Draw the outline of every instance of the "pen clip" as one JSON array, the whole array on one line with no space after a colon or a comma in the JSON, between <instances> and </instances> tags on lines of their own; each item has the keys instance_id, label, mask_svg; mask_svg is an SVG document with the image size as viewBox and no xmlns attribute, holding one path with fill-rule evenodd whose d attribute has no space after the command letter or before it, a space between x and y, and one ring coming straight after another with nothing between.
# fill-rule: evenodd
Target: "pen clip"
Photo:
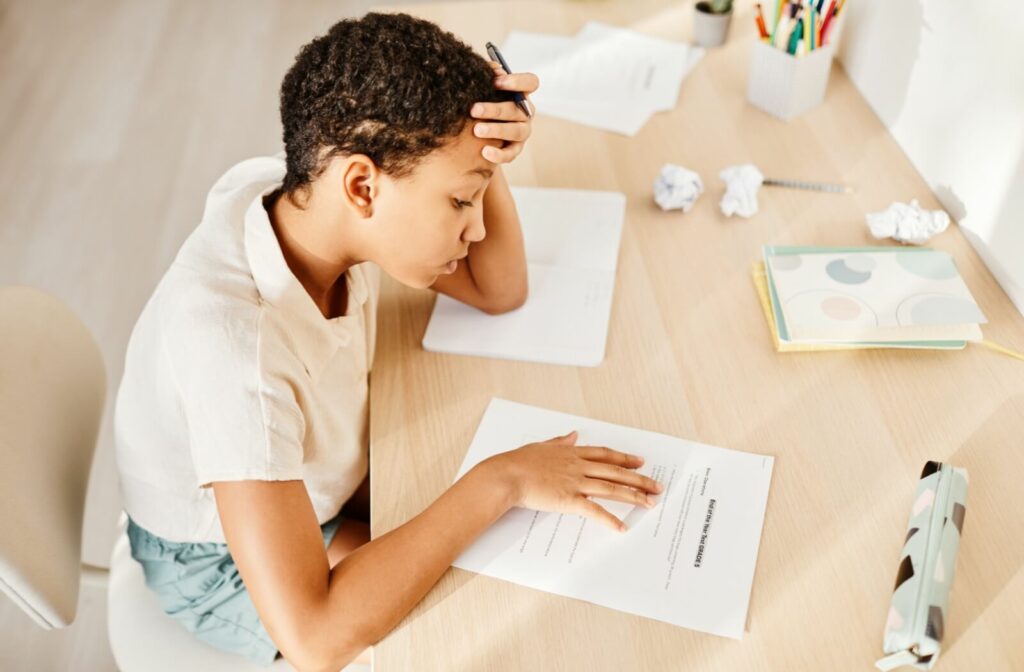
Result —
<instances>
[{"instance_id":1,"label":"pen clip","mask_svg":"<svg viewBox=\"0 0 1024 672\"><path fill-rule=\"evenodd\" d=\"M488 41L485 46L489 56L493 61L498 63L506 75L512 75L511 69L499 50L494 44ZM513 94L516 105L525 113L528 118L532 118L533 114L523 94L518 91Z\"/></svg>"},{"instance_id":2,"label":"pen clip","mask_svg":"<svg viewBox=\"0 0 1024 672\"><path fill-rule=\"evenodd\" d=\"M486 51L490 60L497 63L502 66L502 69L505 69L504 63L502 58L500 57L494 44L488 41L485 46ZM507 70L506 70L506 74L509 74Z\"/></svg>"}]
</instances>

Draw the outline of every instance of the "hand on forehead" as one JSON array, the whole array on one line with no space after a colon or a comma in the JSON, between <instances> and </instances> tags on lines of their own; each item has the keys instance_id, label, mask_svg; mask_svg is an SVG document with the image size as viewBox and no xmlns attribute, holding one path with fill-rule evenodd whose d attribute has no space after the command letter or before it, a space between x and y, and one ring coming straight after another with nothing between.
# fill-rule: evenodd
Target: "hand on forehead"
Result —
<instances>
[{"instance_id":1,"label":"hand on forehead","mask_svg":"<svg viewBox=\"0 0 1024 672\"><path fill-rule=\"evenodd\" d=\"M490 162L498 164L510 162L520 154L532 130L532 118L514 101L502 102L476 102L471 110L472 118L482 120L473 124L473 135L483 139L500 141L500 145L481 148L481 155ZM502 90L523 94L532 114L535 109L529 99L529 94L537 90L539 83L538 77L532 73L505 73L499 64L490 62L495 72L495 87Z\"/></svg>"}]
</instances>

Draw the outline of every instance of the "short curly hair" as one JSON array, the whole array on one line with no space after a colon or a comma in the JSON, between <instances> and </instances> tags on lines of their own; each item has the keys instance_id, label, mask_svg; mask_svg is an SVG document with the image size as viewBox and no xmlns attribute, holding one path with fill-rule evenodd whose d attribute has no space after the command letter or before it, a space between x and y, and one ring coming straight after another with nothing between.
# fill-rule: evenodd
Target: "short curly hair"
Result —
<instances>
[{"instance_id":1,"label":"short curly hair","mask_svg":"<svg viewBox=\"0 0 1024 672\"><path fill-rule=\"evenodd\" d=\"M489 63L459 39L430 22L404 14L369 13L359 19L344 19L302 48L284 79L279 94L287 170L281 190L289 194L307 187L336 155L365 154L388 175L399 177L411 173L417 161L462 131L474 102L511 100L511 95L494 87L494 73Z\"/></svg>"}]
</instances>

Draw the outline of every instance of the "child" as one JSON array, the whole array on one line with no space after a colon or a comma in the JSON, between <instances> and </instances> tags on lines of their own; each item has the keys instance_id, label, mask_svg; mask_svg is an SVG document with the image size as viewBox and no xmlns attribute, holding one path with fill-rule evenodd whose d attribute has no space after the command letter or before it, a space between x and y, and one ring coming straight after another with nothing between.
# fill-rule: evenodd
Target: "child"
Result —
<instances>
[{"instance_id":1,"label":"child","mask_svg":"<svg viewBox=\"0 0 1024 672\"><path fill-rule=\"evenodd\" d=\"M405 15L370 14L341 22L302 49L280 89L285 158L254 158L232 167L211 189L201 223L184 245L143 311L131 337L116 409L117 456L133 553L164 610L203 641L268 664L280 653L300 670L333 670L360 659L412 609L465 547L512 506L586 515L621 530L621 523L588 496L649 505L648 493L661 487L634 471L641 459L604 448L575 446L575 433L498 455L474 468L414 519L371 542L368 529L367 416L368 374L373 358L379 268L408 286L434 289L493 314L517 308L526 300L527 282L522 233L501 165L516 157L530 133L530 119L511 100L511 91L532 92L538 87L534 74L505 74L437 26Z\"/></svg>"}]
</instances>

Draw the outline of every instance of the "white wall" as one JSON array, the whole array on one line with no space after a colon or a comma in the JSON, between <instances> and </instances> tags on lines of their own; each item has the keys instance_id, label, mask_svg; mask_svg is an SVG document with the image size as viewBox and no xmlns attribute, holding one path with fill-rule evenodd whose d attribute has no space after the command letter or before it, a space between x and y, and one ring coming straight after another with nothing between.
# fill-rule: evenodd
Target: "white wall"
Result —
<instances>
[{"instance_id":1,"label":"white wall","mask_svg":"<svg viewBox=\"0 0 1024 672\"><path fill-rule=\"evenodd\" d=\"M1019 4L1004 0L848 0L839 57L847 72L974 247L1020 311L1024 315L1024 12Z\"/></svg>"}]
</instances>

